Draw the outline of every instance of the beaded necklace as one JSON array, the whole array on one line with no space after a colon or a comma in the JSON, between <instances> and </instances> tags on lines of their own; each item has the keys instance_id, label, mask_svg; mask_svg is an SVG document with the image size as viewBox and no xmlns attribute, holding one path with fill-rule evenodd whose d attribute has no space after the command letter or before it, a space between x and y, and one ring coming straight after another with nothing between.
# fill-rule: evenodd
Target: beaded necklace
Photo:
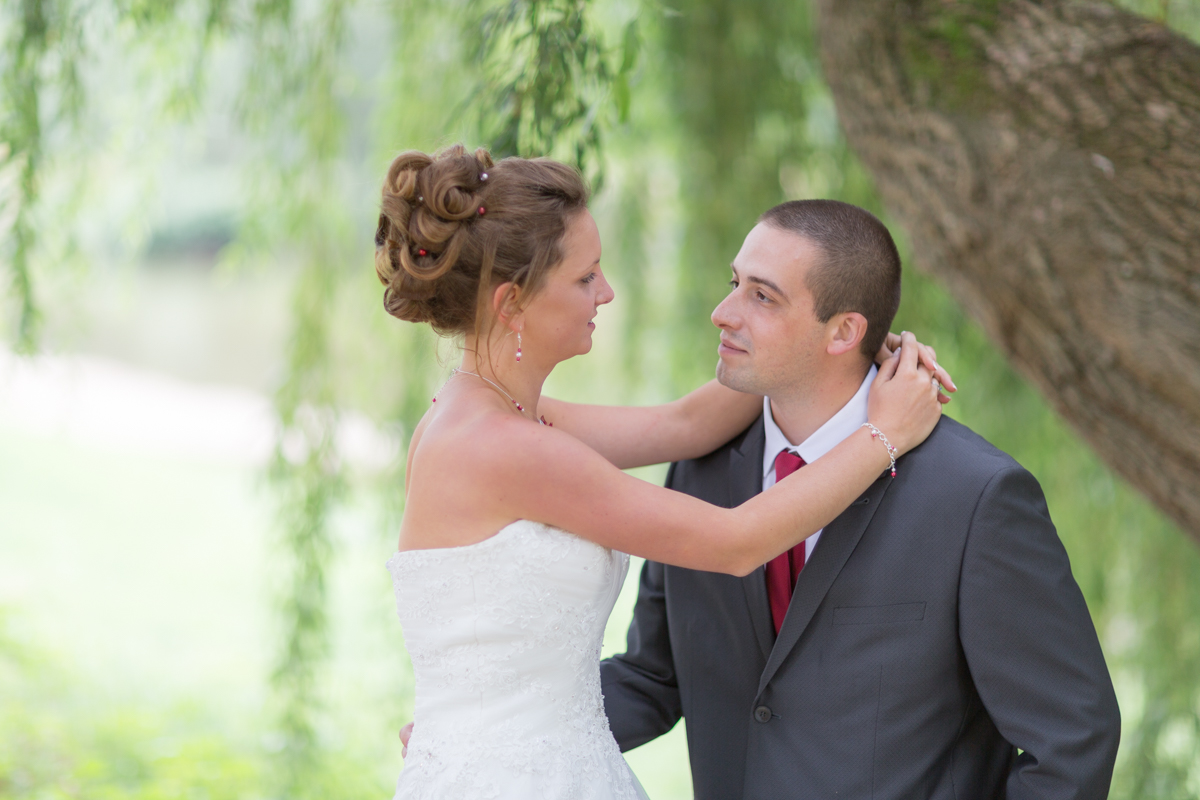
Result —
<instances>
[{"instance_id":1,"label":"beaded necklace","mask_svg":"<svg viewBox=\"0 0 1200 800\"><path fill-rule=\"evenodd\" d=\"M477 377L491 385L513 404L519 412L523 415L524 407L503 388L503 387L479 373L453 368L451 378L455 374L462 374ZM548 423L543 416L538 420L541 424L549 427L553 427L553 423ZM441 392L440 388L438 392L432 399L435 404ZM443 390L446 384L443 384Z\"/></svg>"}]
</instances>

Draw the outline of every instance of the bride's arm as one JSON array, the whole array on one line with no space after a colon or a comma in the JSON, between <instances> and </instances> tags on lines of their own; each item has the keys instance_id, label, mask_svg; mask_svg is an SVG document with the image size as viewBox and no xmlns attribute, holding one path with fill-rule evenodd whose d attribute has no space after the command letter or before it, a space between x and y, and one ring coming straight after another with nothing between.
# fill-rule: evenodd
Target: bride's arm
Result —
<instances>
[{"instance_id":1,"label":"bride's arm","mask_svg":"<svg viewBox=\"0 0 1200 800\"><path fill-rule=\"evenodd\" d=\"M762 397L732 390L713 380L676 401L654 406L608 406L571 403L544 397L539 401L538 412L557 428L570 434L599 453L612 464L622 469L699 457L719 447L749 426L762 411Z\"/></svg>"},{"instance_id":2,"label":"bride's arm","mask_svg":"<svg viewBox=\"0 0 1200 800\"><path fill-rule=\"evenodd\" d=\"M700 457L722 445L747 428L762 412L762 397L732 390L713 380L676 401L654 406L608 406L570 403L543 396L537 410L549 422L583 442L620 469ZM921 364L933 374L947 391L954 392L956 388L950 376L936 361L936 355L932 348L913 339ZM901 336L890 332L875 359L881 365L900 347ZM948 402L948 396L939 395L940 402Z\"/></svg>"},{"instance_id":3,"label":"bride's arm","mask_svg":"<svg viewBox=\"0 0 1200 800\"><path fill-rule=\"evenodd\" d=\"M472 449L473 459L456 461L457 467L474 473L459 477L466 482L479 482L478 496L497 501L492 511L500 525L515 519L531 519L561 528L605 546L656 561L694 569L743 575L824 527L867 489L889 465L888 450L863 427L817 461L785 479L774 488L733 509L714 506L686 494L665 489L625 474L573 437L548 428L538 428L512 416L488 429L491 446ZM928 436L940 415L937 388L929 371L917 365L916 346L906 334L904 351L884 364L874 382L869 401L869 417L903 454Z\"/></svg>"}]
</instances>

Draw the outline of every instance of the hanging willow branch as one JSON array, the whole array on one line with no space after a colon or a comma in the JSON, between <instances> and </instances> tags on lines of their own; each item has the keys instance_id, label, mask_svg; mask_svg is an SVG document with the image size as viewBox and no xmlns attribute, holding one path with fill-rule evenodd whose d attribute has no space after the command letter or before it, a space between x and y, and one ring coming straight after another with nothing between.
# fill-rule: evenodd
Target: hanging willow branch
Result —
<instances>
[{"instance_id":1,"label":"hanging willow branch","mask_svg":"<svg viewBox=\"0 0 1200 800\"><path fill-rule=\"evenodd\" d=\"M0 270L5 271L16 309L13 336L18 352L30 353L38 348L41 313L38 305L34 262L41 228L52 223L57 234L71 236L70 226L62 219L38 220L42 176L47 167L49 136L66 128L76 134L87 99L80 67L93 53L87 49L86 27L108 26L109 30L133 29L132 41L150 40L172 27L183 25L176 15L178 0L143 0L113 3L111 7L82 0L16 0L0 5L0 190L9 196L0 198L9 207L0 209ZM173 87L172 98L193 95L208 47L215 35L228 30L228 0L210 0L210 9L188 85ZM87 174L79 176L78 183L87 183Z\"/></svg>"},{"instance_id":2,"label":"hanging willow branch","mask_svg":"<svg viewBox=\"0 0 1200 800\"><path fill-rule=\"evenodd\" d=\"M509 0L498 7L478 1L479 21L469 30L483 81L468 102L480 115L481 128L494 155L555 156L571 162L597 186L602 180L602 128L613 117L623 123L628 119L630 74L635 64L639 43L636 19L627 25L615 69L600 34L587 16L588 0Z\"/></svg>"},{"instance_id":3,"label":"hanging willow branch","mask_svg":"<svg viewBox=\"0 0 1200 800\"><path fill-rule=\"evenodd\" d=\"M30 263L36 236L33 218L44 148L43 118L49 114L47 96L52 89L58 106L56 115L70 119L77 115L82 97L76 66L80 55L80 28L75 10L67 3L55 4L47 0L24 0L10 4L0 19L0 31L8 32L0 48L0 142L5 146L0 153L0 168L16 177L9 241L3 243L0 258L7 261L11 290L17 305L16 343L18 351L29 352L36 346L39 317Z\"/></svg>"},{"instance_id":4,"label":"hanging willow branch","mask_svg":"<svg viewBox=\"0 0 1200 800\"><path fill-rule=\"evenodd\" d=\"M329 657L328 572L336 553L329 520L345 490L344 470L337 451L338 398L330 349L332 309L341 277L353 260L353 225L341 218L328 199L336 193L334 163L343 150L344 122L337 89L342 63L349 0L328 0L315 10L294 8L288 0L273 0L256 5L254 61L241 106L246 126L257 133L265 148L247 233L250 243L285 252L301 266L293 296L293 333L288 345L286 378L274 397L280 430L269 474L278 494L284 584L279 605L282 640L272 678L278 708L280 797L299 798L321 792L314 778L323 766L318 733L324 672Z\"/></svg>"}]
</instances>

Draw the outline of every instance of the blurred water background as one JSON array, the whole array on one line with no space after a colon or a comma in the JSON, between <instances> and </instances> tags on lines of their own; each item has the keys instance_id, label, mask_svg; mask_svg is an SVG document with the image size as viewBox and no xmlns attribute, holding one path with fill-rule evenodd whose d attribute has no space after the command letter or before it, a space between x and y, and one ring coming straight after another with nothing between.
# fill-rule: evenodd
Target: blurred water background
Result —
<instances>
[{"instance_id":1,"label":"blurred water background","mask_svg":"<svg viewBox=\"0 0 1200 800\"><path fill-rule=\"evenodd\" d=\"M303 794L331 798L387 797L402 763L396 731L410 717L412 682L384 563L395 546L405 434L453 363L453 348L384 314L371 260L378 180L398 150L481 140L469 108L476 79L460 3L360 4L347 7L332 76L334 143L314 157L309 134L245 124L243 73L260 43L243 35L217 41L201 64L205 91L175 104L169 79L194 64L185 54L203 8L180 4L155 39L116 17L91 19L86 34L94 40L83 79L91 98L75 134L52 141L38 208L40 239L32 262L44 326L37 355L0 351L0 798L195 799L277 797L276 756L290 746L280 726L279 659L287 635L279 611L288 589L287 487L269 479L276 456L301 464L310 444L281 427L275 407L305 356L300 319L318 305L325 321L319 373L331 408L338 488L327 519L328 649L318 653L314 759ZM866 175L847 151L813 51L811 19L805 4L732 4L732 26L679 28L664 8L613 0L592 4L595 23L610 43L639 36L626 117L605 132L602 184L593 201L617 302L600 310L593 353L563 365L546 388L554 396L591 402L652 403L677 396L712 375L717 337L706 316L725 290L727 266L757 214L782 199L833 196L883 214ZM932 344L962 389L947 411L1010 453L1038 477L1090 607L1114 676L1125 725L1113 797L1200 798L1200 550L1101 463L1008 365L940 285L924 275L893 225L905 260L904 298L897 326ZM682 727L627 755L652 798L691 797ZM636 563L606 634L605 653L621 651L636 589ZM1195 37L1197 12L1185 3L1179 17ZM312 262L335 265L313 284ZM319 114L305 105L279 113ZM664 468L638 473L660 482Z\"/></svg>"}]
</instances>

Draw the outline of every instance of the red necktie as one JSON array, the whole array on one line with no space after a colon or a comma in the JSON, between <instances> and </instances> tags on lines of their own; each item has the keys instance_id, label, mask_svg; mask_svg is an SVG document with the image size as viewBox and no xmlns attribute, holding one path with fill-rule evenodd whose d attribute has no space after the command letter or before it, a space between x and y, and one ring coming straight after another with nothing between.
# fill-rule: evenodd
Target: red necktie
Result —
<instances>
[{"instance_id":1,"label":"red necktie","mask_svg":"<svg viewBox=\"0 0 1200 800\"><path fill-rule=\"evenodd\" d=\"M805 563L806 542L801 542L792 549L778 556L767 563L765 570L769 604L776 634L780 632L798 576ZM784 450L779 453L775 461L776 479L777 483L807 463L797 454Z\"/></svg>"}]
</instances>

